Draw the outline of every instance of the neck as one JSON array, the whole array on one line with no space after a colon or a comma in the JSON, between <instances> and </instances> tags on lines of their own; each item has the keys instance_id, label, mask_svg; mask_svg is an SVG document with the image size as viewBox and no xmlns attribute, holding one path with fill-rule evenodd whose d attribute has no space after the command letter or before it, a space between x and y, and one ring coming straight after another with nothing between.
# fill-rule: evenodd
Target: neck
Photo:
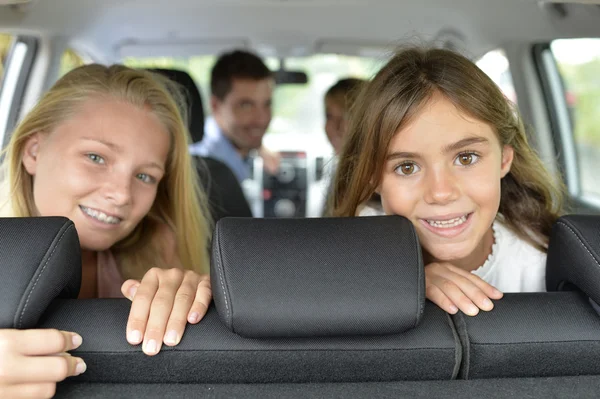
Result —
<instances>
[{"instance_id":1,"label":"neck","mask_svg":"<svg viewBox=\"0 0 600 399\"><path fill-rule=\"evenodd\" d=\"M446 262L450 263L454 266L469 272L477 269L483 265L492 252L493 246L495 240L492 226L490 227L476 248L466 257L459 259L454 259L450 261L443 261L435 258L425 251L423 253L424 260L426 265L430 263L439 262L437 263Z\"/></svg>"}]
</instances>

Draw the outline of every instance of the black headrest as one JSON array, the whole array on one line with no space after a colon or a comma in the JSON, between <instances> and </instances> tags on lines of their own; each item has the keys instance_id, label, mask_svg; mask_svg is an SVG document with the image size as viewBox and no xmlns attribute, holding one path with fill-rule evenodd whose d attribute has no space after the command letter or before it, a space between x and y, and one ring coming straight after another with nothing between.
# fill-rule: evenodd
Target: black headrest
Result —
<instances>
[{"instance_id":1,"label":"black headrest","mask_svg":"<svg viewBox=\"0 0 600 399\"><path fill-rule=\"evenodd\" d=\"M575 286L600 305L600 215L568 215L558 219L553 227L549 243L547 263L546 283L548 291L555 291L571 289Z\"/></svg>"},{"instance_id":2,"label":"black headrest","mask_svg":"<svg viewBox=\"0 0 600 399\"><path fill-rule=\"evenodd\" d=\"M36 325L41 315L55 298L78 298L81 279L81 261L80 246L75 226L69 219L61 217L32 217L30 218L0 218L0 328L30 328Z\"/></svg>"},{"instance_id":3,"label":"black headrest","mask_svg":"<svg viewBox=\"0 0 600 399\"><path fill-rule=\"evenodd\" d=\"M224 324L235 333L248 337L298 337L390 334L403 332L416 326L421 318L425 300L424 272L421 251L417 236L410 221L400 216L384 216L365 218L262 219L224 218L217 223L213 238L213 252L211 264L211 277L215 305Z\"/></svg>"},{"instance_id":4,"label":"black headrest","mask_svg":"<svg viewBox=\"0 0 600 399\"><path fill-rule=\"evenodd\" d=\"M191 135L191 139L193 143L197 142L202 140L204 132L204 123L205 119L202 98L197 85L193 78L186 72L179 70L155 68L157 69L150 69L150 71L162 74L171 80L183 86L185 90L188 106L189 130Z\"/></svg>"}]
</instances>

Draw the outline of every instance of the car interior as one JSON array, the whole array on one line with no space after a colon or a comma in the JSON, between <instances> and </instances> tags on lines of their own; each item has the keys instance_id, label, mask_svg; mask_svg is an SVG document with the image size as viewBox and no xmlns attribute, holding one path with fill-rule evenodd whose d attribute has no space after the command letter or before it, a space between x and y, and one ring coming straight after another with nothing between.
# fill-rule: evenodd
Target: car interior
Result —
<instances>
[{"instance_id":1,"label":"car interior","mask_svg":"<svg viewBox=\"0 0 600 399\"><path fill-rule=\"evenodd\" d=\"M427 0L404 2L385 0L164 0L150 1L0 0L0 144L4 149L16 124L56 80L78 65L120 63L157 72L182 85L188 99L187 119L191 142L201 141L206 118L210 118L210 70L219 53L242 48L260 55L275 75L273 117L263 144L282 156L278 173L268 173L258 152L251 154L251 178L239 183L226 165L212 158L195 157L199 179L207 193L215 225L212 242L211 277L214 300L205 318L198 325L189 325L181 343L151 358L126 341L124 332L129 308L129 299L76 299L81 285L80 248L73 223L65 218L0 218L1 328L56 328L79 332L85 338L82 346L73 352L87 361L87 372L58 384L56 398L144 397L597 397L600 369L600 175L600 1L490 0ZM325 134L324 94L341 77L371 78L405 42L458 50L476 63L516 105L527 126L528 138L550 172L564 179L569 195L569 212L554 224L548 250L546 292L507 294L489 311L472 318L463 314L449 315L426 299L422 256L413 225L402 217L322 218L335 156Z\"/></svg>"}]
</instances>

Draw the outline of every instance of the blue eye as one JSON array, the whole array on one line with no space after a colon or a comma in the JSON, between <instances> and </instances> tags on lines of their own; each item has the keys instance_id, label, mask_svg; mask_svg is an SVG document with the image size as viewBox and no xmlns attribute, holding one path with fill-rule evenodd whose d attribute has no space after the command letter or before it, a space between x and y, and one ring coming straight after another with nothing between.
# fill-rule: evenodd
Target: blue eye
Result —
<instances>
[{"instance_id":1,"label":"blue eye","mask_svg":"<svg viewBox=\"0 0 600 399\"><path fill-rule=\"evenodd\" d=\"M416 164L413 162L404 162L396 167L394 170L396 173L402 176L409 176L414 174L420 171L420 167Z\"/></svg>"},{"instance_id":2,"label":"blue eye","mask_svg":"<svg viewBox=\"0 0 600 399\"><path fill-rule=\"evenodd\" d=\"M153 177L149 175L142 173L141 173L136 176L139 180L140 180L145 183L152 184L156 182L156 179Z\"/></svg>"},{"instance_id":3,"label":"blue eye","mask_svg":"<svg viewBox=\"0 0 600 399\"><path fill-rule=\"evenodd\" d=\"M98 155L93 153L88 153L90 154L86 154L86 155L92 162L100 164L104 164L105 162L104 158Z\"/></svg>"}]
</instances>

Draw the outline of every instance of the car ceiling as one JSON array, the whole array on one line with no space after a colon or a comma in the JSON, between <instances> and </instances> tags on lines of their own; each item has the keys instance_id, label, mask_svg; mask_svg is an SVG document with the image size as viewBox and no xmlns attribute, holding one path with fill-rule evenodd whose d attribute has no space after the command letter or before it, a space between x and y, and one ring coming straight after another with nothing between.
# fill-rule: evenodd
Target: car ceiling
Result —
<instances>
[{"instance_id":1,"label":"car ceiling","mask_svg":"<svg viewBox=\"0 0 600 399\"><path fill-rule=\"evenodd\" d=\"M177 55L212 54L227 48L245 46L255 49L265 55L292 56L323 52L350 53L368 55L389 49L402 42L449 41L475 55L506 42L526 40L543 40L558 37L598 36L599 31L600 7L596 5L562 4L567 13L565 17L548 3L531 0L362 0L166 0L162 1L122 0L39 0L20 6L0 6L0 29L68 38L111 60L117 60L125 55Z\"/></svg>"}]
</instances>

